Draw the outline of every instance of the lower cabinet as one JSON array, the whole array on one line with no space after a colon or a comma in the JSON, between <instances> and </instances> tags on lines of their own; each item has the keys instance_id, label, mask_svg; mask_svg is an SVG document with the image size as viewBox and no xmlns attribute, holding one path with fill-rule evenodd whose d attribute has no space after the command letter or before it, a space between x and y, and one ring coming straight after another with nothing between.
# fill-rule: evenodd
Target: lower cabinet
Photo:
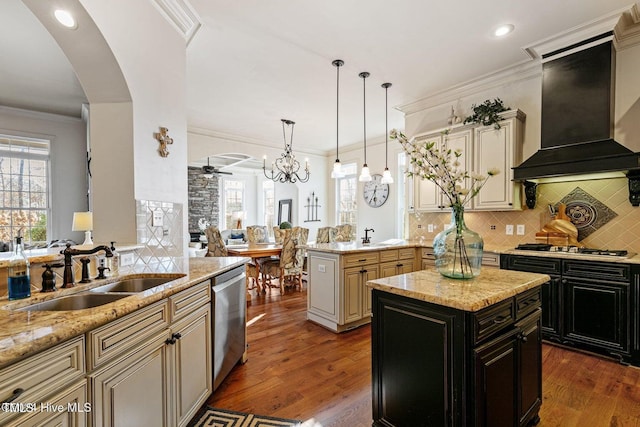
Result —
<instances>
[{"instance_id":1,"label":"lower cabinet","mask_svg":"<svg viewBox=\"0 0 640 427\"><path fill-rule=\"evenodd\" d=\"M379 291L373 290L372 358L373 414L373 426L524 426L539 421L538 414L542 397L542 372L539 288L530 292L499 303L475 313L467 312Z\"/></svg>"},{"instance_id":2,"label":"lower cabinet","mask_svg":"<svg viewBox=\"0 0 640 427\"><path fill-rule=\"evenodd\" d=\"M208 281L177 294L162 302L146 307L88 334L91 342L104 346L108 343L116 348L118 339L125 341L122 346L126 351L103 363L89 375L89 383L95 409L92 413L94 426L185 426L212 392L212 366L210 282ZM158 329L158 325L166 325L149 337L146 332ZM91 348L91 354L98 354L98 348ZM165 313L169 313L169 323L164 319ZM198 307L191 312L184 307ZM141 323L147 326L136 331Z\"/></svg>"},{"instance_id":3,"label":"lower cabinet","mask_svg":"<svg viewBox=\"0 0 640 427\"><path fill-rule=\"evenodd\" d=\"M544 339L616 357L622 362L640 365L640 356L633 348L640 339L637 338L640 325L640 306L633 303L634 298L638 299L635 289L640 281L640 277L630 264L544 257L513 255L501 255L501 268L506 269L549 274L552 280L542 285L542 317L541 326Z\"/></svg>"}]
</instances>

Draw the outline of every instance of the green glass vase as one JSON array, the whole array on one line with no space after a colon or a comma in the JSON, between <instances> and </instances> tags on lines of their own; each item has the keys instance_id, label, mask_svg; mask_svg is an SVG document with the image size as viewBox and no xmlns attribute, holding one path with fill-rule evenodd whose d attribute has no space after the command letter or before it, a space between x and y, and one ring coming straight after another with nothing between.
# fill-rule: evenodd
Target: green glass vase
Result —
<instances>
[{"instance_id":1,"label":"green glass vase","mask_svg":"<svg viewBox=\"0 0 640 427\"><path fill-rule=\"evenodd\" d=\"M447 228L435 236L433 243L433 247L435 258L435 265L440 274L446 277L457 279L469 279L478 276L480 273L483 253L483 239L479 234L467 228L464 219L464 207L460 206L452 206L451 222Z\"/></svg>"}]
</instances>

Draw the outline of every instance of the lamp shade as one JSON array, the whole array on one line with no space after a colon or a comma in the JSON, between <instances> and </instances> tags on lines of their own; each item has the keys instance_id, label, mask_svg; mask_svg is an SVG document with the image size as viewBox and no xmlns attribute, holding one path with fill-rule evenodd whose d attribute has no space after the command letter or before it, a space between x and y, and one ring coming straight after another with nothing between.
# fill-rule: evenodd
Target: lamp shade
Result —
<instances>
[{"instance_id":1,"label":"lamp shade","mask_svg":"<svg viewBox=\"0 0 640 427\"><path fill-rule=\"evenodd\" d=\"M89 231L93 229L93 219L92 212L74 212L73 219L72 227L72 231Z\"/></svg>"}]
</instances>

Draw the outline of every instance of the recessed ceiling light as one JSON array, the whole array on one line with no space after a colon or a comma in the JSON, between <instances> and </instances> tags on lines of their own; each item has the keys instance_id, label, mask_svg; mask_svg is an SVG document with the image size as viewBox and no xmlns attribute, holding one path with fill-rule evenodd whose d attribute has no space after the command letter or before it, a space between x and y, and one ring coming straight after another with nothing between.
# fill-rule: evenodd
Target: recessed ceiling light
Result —
<instances>
[{"instance_id":1,"label":"recessed ceiling light","mask_svg":"<svg viewBox=\"0 0 640 427\"><path fill-rule=\"evenodd\" d=\"M496 28L493 34L497 37L501 37L506 35L510 33L515 29L514 25L510 24L505 24L507 25L502 25Z\"/></svg>"},{"instance_id":2,"label":"recessed ceiling light","mask_svg":"<svg viewBox=\"0 0 640 427\"><path fill-rule=\"evenodd\" d=\"M75 20L71 13L65 10L59 9L54 11L54 15L58 22L67 28L74 29L77 27L76 21Z\"/></svg>"}]
</instances>

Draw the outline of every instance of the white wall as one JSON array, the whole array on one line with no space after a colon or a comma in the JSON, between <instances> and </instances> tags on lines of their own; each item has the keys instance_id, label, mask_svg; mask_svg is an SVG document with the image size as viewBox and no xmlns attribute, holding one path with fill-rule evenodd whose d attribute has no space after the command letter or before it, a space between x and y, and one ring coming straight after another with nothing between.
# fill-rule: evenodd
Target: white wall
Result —
<instances>
[{"instance_id":1,"label":"white wall","mask_svg":"<svg viewBox=\"0 0 640 427\"><path fill-rule=\"evenodd\" d=\"M81 232L71 232L73 212L87 210L86 138L86 127L84 122L80 119L50 114L0 107L0 133L46 139L51 139L50 163L51 167L51 221L47 236L49 240L58 239L72 239L79 242L83 241L85 235Z\"/></svg>"}]
</instances>

